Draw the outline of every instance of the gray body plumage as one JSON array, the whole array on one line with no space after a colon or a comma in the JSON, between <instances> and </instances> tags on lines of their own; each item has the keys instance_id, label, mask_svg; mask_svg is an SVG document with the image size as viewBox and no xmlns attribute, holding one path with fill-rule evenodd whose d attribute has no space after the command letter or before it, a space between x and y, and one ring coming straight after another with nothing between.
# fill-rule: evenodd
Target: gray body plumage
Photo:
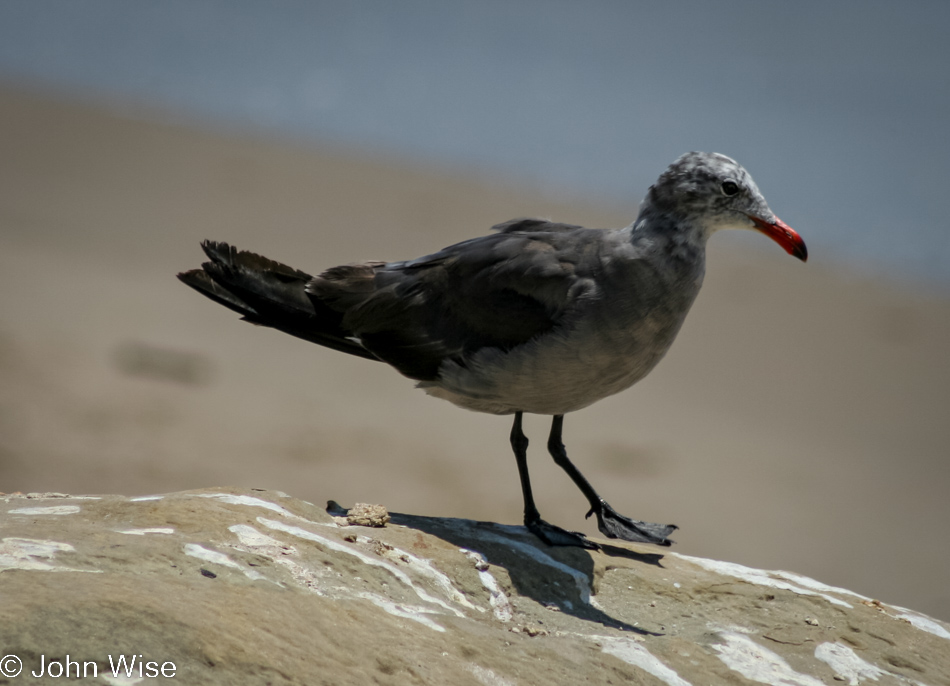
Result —
<instances>
[{"instance_id":1,"label":"gray body plumage","mask_svg":"<svg viewBox=\"0 0 950 686\"><path fill-rule=\"evenodd\" d=\"M684 261L676 253L675 246L664 240L645 240L649 227L636 225L618 230L595 230L542 225L532 230L506 234L494 247L514 273L537 272L546 283L544 302L557 324L548 331L508 350L488 345L461 359L448 359L440 366L438 378L417 384L428 393L472 410L500 414L523 412L557 415L575 411L631 386L651 371L670 347L702 283L704 269L703 246L698 246Z\"/></svg>"}]
</instances>

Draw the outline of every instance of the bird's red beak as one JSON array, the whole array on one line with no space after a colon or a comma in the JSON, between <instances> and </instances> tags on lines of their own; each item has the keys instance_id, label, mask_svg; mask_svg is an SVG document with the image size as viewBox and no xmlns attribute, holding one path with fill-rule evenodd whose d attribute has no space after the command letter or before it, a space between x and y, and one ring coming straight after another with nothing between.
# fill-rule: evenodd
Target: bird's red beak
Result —
<instances>
[{"instance_id":1,"label":"bird's red beak","mask_svg":"<svg viewBox=\"0 0 950 686\"><path fill-rule=\"evenodd\" d=\"M808 256L806 247L800 235L776 216L773 223L768 222L754 215L748 214L749 218L761 232L770 237L790 254L805 262Z\"/></svg>"}]
</instances>

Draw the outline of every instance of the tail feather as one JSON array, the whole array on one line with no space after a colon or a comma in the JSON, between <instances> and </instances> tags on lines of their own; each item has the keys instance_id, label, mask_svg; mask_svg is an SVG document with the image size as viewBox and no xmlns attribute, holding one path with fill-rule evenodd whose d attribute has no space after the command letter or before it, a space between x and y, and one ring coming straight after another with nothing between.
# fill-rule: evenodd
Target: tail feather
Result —
<instances>
[{"instance_id":1,"label":"tail feather","mask_svg":"<svg viewBox=\"0 0 950 686\"><path fill-rule=\"evenodd\" d=\"M378 359L349 336L341 325L342 314L308 295L305 287L314 278L308 274L251 252L240 251L224 242L204 241L201 246L211 260L203 264L201 269L179 273L178 278L187 285L214 301L242 315L245 321L274 328L320 345L370 359Z\"/></svg>"},{"instance_id":2,"label":"tail feather","mask_svg":"<svg viewBox=\"0 0 950 686\"><path fill-rule=\"evenodd\" d=\"M210 299L244 316L253 316L257 314L252 307L229 291L225 289L212 279L207 272L202 269L195 269L186 272L178 273L177 278Z\"/></svg>"},{"instance_id":3,"label":"tail feather","mask_svg":"<svg viewBox=\"0 0 950 686\"><path fill-rule=\"evenodd\" d=\"M204 241L201 246L211 261L203 264L202 268L212 280L224 287L259 313L266 313L273 316L279 311L291 316L312 317L315 313L313 304L306 295L304 288L313 276L251 252L240 251L224 242Z\"/></svg>"}]
</instances>

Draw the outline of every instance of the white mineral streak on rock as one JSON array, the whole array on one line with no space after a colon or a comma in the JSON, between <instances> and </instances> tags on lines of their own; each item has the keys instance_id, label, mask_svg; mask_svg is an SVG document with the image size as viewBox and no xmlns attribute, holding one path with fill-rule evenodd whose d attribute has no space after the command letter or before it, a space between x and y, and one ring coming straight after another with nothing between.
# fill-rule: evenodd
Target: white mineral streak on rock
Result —
<instances>
[{"instance_id":1,"label":"white mineral streak on rock","mask_svg":"<svg viewBox=\"0 0 950 686\"><path fill-rule=\"evenodd\" d=\"M223 553L205 548L198 544L189 543L184 546L184 552L188 555L206 561L240 570L242 567Z\"/></svg>"},{"instance_id":2,"label":"white mineral streak on rock","mask_svg":"<svg viewBox=\"0 0 950 686\"><path fill-rule=\"evenodd\" d=\"M57 553L66 552L74 552L75 548L71 544L54 541L14 537L7 537L0 540L0 571L10 569L37 571L101 573L101 570L83 570L53 565L49 562Z\"/></svg>"},{"instance_id":3,"label":"white mineral streak on rock","mask_svg":"<svg viewBox=\"0 0 950 686\"><path fill-rule=\"evenodd\" d=\"M770 575L783 579L807 588L813 590L825 593L832 593L850 596L859 600L869 600L869 598L848 589L832 586L802 575L786 571L769 571Z\"/></svg>"},{"instance_id":4,"label":"white mineral streak on rock","mask_svg":"<svg viewBox=\"0 0 950 686\"><path fill-rule=\"evenodd\" d=\"M908 622L916 628L930 633L942 638L950 640L950 632L942 625L933 619L902 607L889 606L901 613L894 616L899 619L902 619Z\"/></svg>"},{"instance_id":5,"label":"white mineral streak on rock","mask_svg":"<svg viewBox=\"0 0 950 686\"><path fill-rule=\"evenodd\" d=\"M250 526L241 524L232 526L228 529L239 537L240 544L233 546L237 549L266 557L287 570L295 582L311 592L323 597L327 595L323 587L326 581L326 573L316 571L298 562L293 558L297 553L297 549L293 546L262 533ZM279 581L272 581L277 585L284 586Z\"/></svg>"},{"instance_id":6,"label":"white mineral streak on rock","mask_svg":"<svg viewBox=\"0 0 950 686\"><path fill-rule=\"evenodd\" d=\"M247 569L242 565L232 560L226 555L218 551L208 549L198 544L189 543L184 546L184 552L188 555L211 563L220 565L239 570L249 578L255 580L266 579L263 575L256 571Z\"/></svg>"},{"instance_id":7,"label":"white mineral streak on rock","mask_svg":"<svg viewBox=\"0 0 950 686\"><path fill-rule=\"evenodd\" d=\"M130 498L130 502L135 502L154 501L161 500L166 496L162 495L149 495L147 496L142 496Z\"/></svg>"},{"instance_id":8,"label":"white mineral streak on rock","mask_svg":"<svg viewBox=\"0 0 950 686\"><path fill-rule=\"evenodd\" d=\"M295 548L274 538L260 532L254 528L248 525L239 524L230 526L229 531L236 534L243 545L253 549L256 552L262 552L258 549L272 548L276 550L261 554L271 558L275 551L279 554L296 553Z\"/></svg>"},{"instance_id":9,"label":"white mineral streak on rock","mask_svg":"<svg viewBox=\"0 0 950 686\"><path fill-rule=\"evenodd\" d=\"M293 513L281 506L269 501L263 499L245 495L238 495L223 493L204 493L194 496L199 497L215 499L230 504L245 506L260 507L280 514L291 519L302 521L309 521Z\"/></svg>"},{"instance_id":10,"label":"white mineral streak on rock","mask_svg":"<svg viewBox=\"0 0 950 686\"><path fill-rule=\"evenodd\" d=\"M133 686L142 682L148 677L129 677L121 673L117 676L113 677L111 673L100 673L98 677L110 686Z\"/></svg>"},{"instance_id":11,"label":"white mineral streak on rock","mask_svg":"<svg viewBox=\"0 0 950 686\"><path fill-rule=\"evenodd\" d=\"M230 531L237 535L244 550L267 557L287 569L295 581L316 594L326 598L330 590L335 598L355 598L367 600L392 615L413 620L431 629L442 632L446 630L425 615L434 613L427 608L397 603L375 593L356 592L344 586L330 588L325 577L291 558L298 553L295 547L262 533L250 526L241 524L229 527ZM341 544L301 529L272 520L257 518L260 522L272 528L320 543L331 549L353 554L364 562L381 566L392 572L391 565L379 562ZM418 594L421 589L415 588L410 580L408 585Z\"/></svg>"},{"instance_id":12,"label":"white mineral streak on rock","mask_svg":"<svg viewBox=\"0 0 950 686\"><path fill-rule=\"evenodd\" d=\"M803 595L819 596L834 604L852 609L852 605L827 593L844 593L854 596L861 597L849 591L825 585L808 578L779 571L775 572L751 568L735 563L700 558L673 553L678 557L710 571L720 574L734 577L749 583L791 591ZM799 583L791 583L788 578L795 578Z\"/></svg>"},{"instance_id":13,"label":"white mineral streak on rock","mask_svg":"<svg viewBox=\"0 0 950 686\"><path fill-rule=\"evenodd\" d=\"M462 548L460 551L473 562L478 573L480 581L489 594L489 601L495 618L503 622L511 621L513 611L507 596L497 583L490 570L489 564L483 555L477 552Z\"/></svg>"},{"instance_id":14,"label":"white mineral streak on rock","mask_svg":"<svg viewBox=\"0 0 950 686\"><path fill-rule=\"evenodd\" d=\"M515 683L498 675L490 669L474 664L470 664L466 666L476 679L485 686L515 686Z\"/></svg>"},{"instance_id":15,"label":"white mineral streak on rock","mask_svg":"<svg viewBox=\"0 0 950 686\"><path fill-rule=\"evenodd\" d=\"M470 526L468 531L472 536L512 548L542 564L556 569L572 578L576 585L582 602L590 605L590 578L585 574L557 560L530 544L491 532L480 527ZM510 535L521 535L526 530L522 527L502 525L495 525Z\"/></svg>"},{"instance_id":16,"label":"white mineral streak on rock","mask_svg":"<svg viewBox=\"0 0 950 686\"><path fill-rule=\"evenodd\" d=\"M153 527L151 528L137 528L121 530L116 530L117 533L132 535L159 534L172 534L176 531L170 527Z\"/></svg>"},{"instance_id":17,"label":"white mineral streak on rock","mask_svg":"<svg viewBox=\"0 0 950 686\"><path fill-rule=\"evenodd\" d=\"M673 553L679 557L711 571L736 577L755 584L772 586L806 595L817 595L835 604L851 608L852 605L829 594L845 595L864 601L871 601L868 597L843 588L831 586L805 576L785 571L767 571L750 568L734 563L697 558ZM931 618L908 609L895 606L881 605L881 609L894 617L907 621L917 628L943 638L950 640L950 630ZM894 615L886 611L890 609L896 610L898 614Z\"/></svg>"},{"instance_id":18,"label":"white mineral streak on rock","mask_svg":"<svg viewBox=\"0 0 950 686\"><path fill-rule=\"evenodd\" d=\"M285 532L298 537L318 543L327 548L352 555L366 564L383 568L416 593L421 600L440 606L459 617L466 616L462 612L417 586L406 573L394 565L367 554L339 541L306 530L299 527L268 519L258 516L257 521L271 529Z\"/></svg>"},{"instance_id":19,"label":"white mineral streak on rock","mask_svg":"<svg viewBox=\"0 0 950 686\"><path fill-rule=\"evenodd\" d=\"M393 561L405 563L415 573L428 579L434 584L452 601L465 607L483 612L486 610L470 602L458 588L454 585L449 577L434 566L431 561L419 557L413 554L395 547L391 547L382 551L381 556Z\"/></svg>"},{"instance_id":20,"label":"white mineral streak on rock","mask_svg":"<svg viewBox=\"0 0 950 686\"><path fill-rule=\"evenodd\" d=\"M765 648L746 636L736 632L723 632L719 635L724 639L725 643L711 646L719 653L720 660L730 668L750 680L775 686L824 686L822 681L814 677L794 671L781 656Z\"/></svg>"},{"instance_id":21,"label":"white mineral streak on rock","mask_svg":"<svg viewBox=\"0 0 950 686\"><path fill-rule=\"evenodd\" d=\"M66 515L80 513L80 507L73 505L62 505L60 506L51 506L29 507L17 508L9 510L7 514L36 515Z\"/></svg>"},{"instance_id":22,"label":"white mineral streak on rock","mask_svg":"<svg viewBox=\"0 0 950 686\"><path fill-rule=\"evenodd\" d=\"M825 642L815 648L815 657L830 666L838 676L849 681L849 686L857 686L862 681L869 679L877 682L879 676L889 675L889 673L861 659L851 648L840 643Z\"/></svg>"},{"instance_id":23,"label":"white mineral streak on rock","mask_svg":"<svg viewBox=\"0 0 950 686\"><path fill-rule=\"evenodd\" d=\"M64 500L101 500L101 496L81 495L72 495L63 493L51 492L43 492L21 493L10 493L0 496L0 501L21 500L52 500L57 499Z\"/></svg>"},{"instance_id":24,"label":"white mineral streak on rock","mask_svg":"<svg viewBox=\"0 0 950 686\"><path fill-rule=\"evenodd\" d=\"M410 619L426 626L431 629L441 632L445 632L445 628L430 619L426 615L433 612L427 608L402 604L398 604L377 594L365 592L355 593L354 597L360 598L368 600L390 614L398 617Z\"/></svg>"},{"instance_id":25,"label":"white mineral streak on rock","mask_svg":"<svg viewBox=\"0 0 950 686\"><path fill-rule=\"evenodd\" d=\"M692 686L690 682L683 679L674 671L649 652L642 644L632 638L593 635L587 637L600 645L602 651L615 657L648 673L672 686Z\"/></svg>"}]
</instances>

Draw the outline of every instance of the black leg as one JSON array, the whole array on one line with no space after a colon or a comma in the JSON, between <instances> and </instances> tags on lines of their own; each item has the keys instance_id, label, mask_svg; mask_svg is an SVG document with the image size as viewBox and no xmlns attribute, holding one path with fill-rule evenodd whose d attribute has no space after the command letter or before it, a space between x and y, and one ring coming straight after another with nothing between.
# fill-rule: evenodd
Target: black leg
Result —
<instances>
[{"instance_id":1,"label":"black leg","mask_svg":"<svg viewBox=\"0 0 950 686\"><path fill-rule=\"evenodd\" d=\"M547 523L541 518L533 498L527 463L527 448L529 442L522 429L522 412L516 412L510 436L511 445L515 455L520 477L524 502L524 525L541 540L549 545L556 546L577 546L592 549L599 549L598 545L590 541L580 533L568 531Z\"/></svg>"},{"instance_id":2,"label":"black leg","mask_svg":"<svg viewBox=\"0 0 950 686\"><path fill-rule=\"evenodd\" d=\"M617 513L594 489L589 482L569 459L562 441L563 415L554 415L548 442L548 449L554 460L570 477L586 497L591 508L587 515L596 514L600 531L609 538L617 538L629 541L651 543L667 547L673 542L666 538L673 531L678 528L674 525L663 525L633 520Z\"/></svg>"},{"instance_id":3,"label":"black leg","mask_svg":"<svg viewBox=\"0 0 950 686\"><path fill-rule=\"evenodd\" d=\"M522 412L516 412L510 436L510 440L516 459L522 488L524 505L524 516L525 522L539 520L540 516L534 501L530 481L527 463L527 450L529 442L522 429Z\"/></svg>"}]
</instances>

